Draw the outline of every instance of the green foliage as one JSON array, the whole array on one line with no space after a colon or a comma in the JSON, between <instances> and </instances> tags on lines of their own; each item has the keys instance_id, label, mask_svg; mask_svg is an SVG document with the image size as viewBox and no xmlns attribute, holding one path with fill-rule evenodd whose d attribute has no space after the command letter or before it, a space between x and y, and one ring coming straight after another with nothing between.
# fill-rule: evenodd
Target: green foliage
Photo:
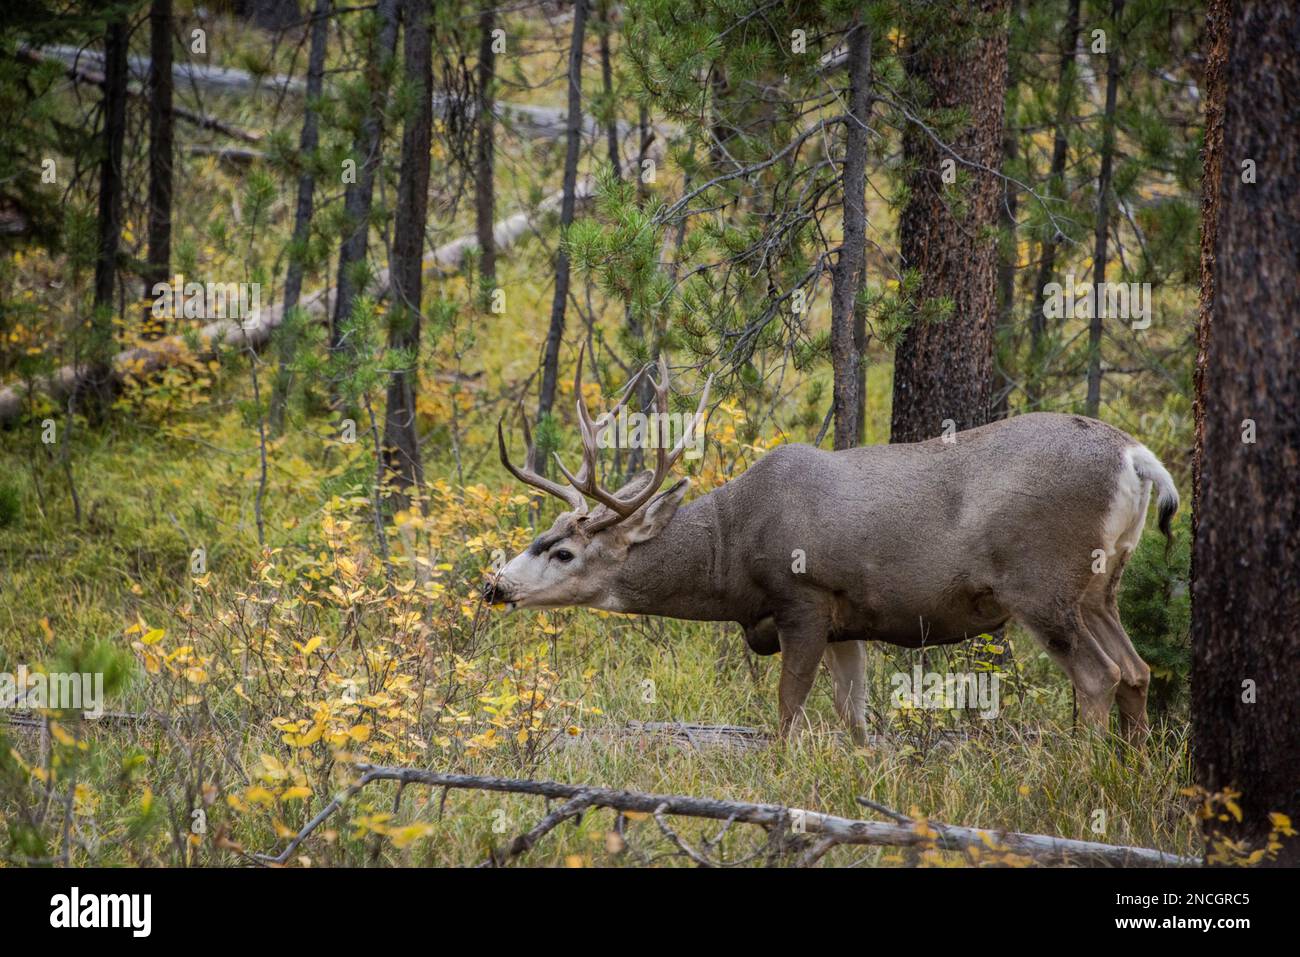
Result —
<instances>
[{"instance_id":1,"label":"green foliage","mask_svg":"<svg viewBox=\"0 0 1300 957\"><path fill-rule=\"evenodd\" d=\"M1136 649L1153 670L1149 697L1150 708L1157 713L1166 712L1185 700L1191 661L1189 629L1190 617L1190 530L1185 519L1180 515L1173 525L1174 541L1166 557L1164 538L1154 534L1144 535L1125 569L1119 600L1121 619Z\"/></svg>"},{"instance_id":2,"label":"green foliage","mask_svg":"<svg viewBox=\"0 0 1300 957\"><path fill-rule=\"evenodd\" d=\"M0 482L0 529L18 524L21 513L21 500L19 488L11 481Z\"/></svg>"}]
</instances>

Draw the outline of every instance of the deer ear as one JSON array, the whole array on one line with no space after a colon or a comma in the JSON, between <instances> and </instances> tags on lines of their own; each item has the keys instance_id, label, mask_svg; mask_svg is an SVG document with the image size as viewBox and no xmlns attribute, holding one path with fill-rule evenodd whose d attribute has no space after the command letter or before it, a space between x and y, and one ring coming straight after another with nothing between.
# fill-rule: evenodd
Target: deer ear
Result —
<instances>
[{"instance_id":1,"label":"deer ear","mask_svg":"<svg viewBox=\"0 0 1300 957\"><path fill-rule=\"evenodd\" d=\"M667 490L656 496L623 525L625 539L629 545L646 541L658 535L672 519L685 496L690 483L689 478L682 478Z\"/></svg>"}]
</instances>

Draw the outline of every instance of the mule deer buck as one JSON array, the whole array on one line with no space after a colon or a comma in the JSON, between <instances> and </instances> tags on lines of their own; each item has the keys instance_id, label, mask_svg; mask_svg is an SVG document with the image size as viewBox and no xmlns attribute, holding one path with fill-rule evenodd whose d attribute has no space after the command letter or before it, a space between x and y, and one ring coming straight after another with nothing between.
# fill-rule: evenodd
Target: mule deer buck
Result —
<instances>
[{"instance_id":1,"label":"mule deer buck","mask_svg":"<svg viewBox=\"0 0 1300 957\"><path fill-rule=\"evenodd\" d=\"M525 418L526 464L519 469L510 460L500 422L497 438L503 463L516 478L565 502L570 509L484 586L484 598L514 608L583 607L694 620L738 622L755 653L782 653L779 693L780 728L784 735L801 716L820 661L825 660L832 675L835 707L857 743L865 740L865 640L909 647L962 642L1016 619L1034 635L1075 686L1082 722L1104 728L1114 699L1129 739L1144 738L1150 669L1135 650L1119 619L1117 593L1123 569L1143 532L1152 485L1158 491L1159 524L1166 537L1180 498L1171 476L1149 450L1118 428L1077 415L1034 412L930 441L827 452L798 443L774 448L733 481L683 506L688 478L658 490L686 446L685 434L669 452L660 440L655 468L638 474L613 493L596 480L601 437L647 370L635 377L611 412L594 421L581 397L581 358L574 386L584 457L576 476L556 460L567 484L540 475ZM667 365L660 358L655 409L666 413L669 387ZM710 385L706 383L694 427L701 428Z\"/></svg>"}]
</instances>

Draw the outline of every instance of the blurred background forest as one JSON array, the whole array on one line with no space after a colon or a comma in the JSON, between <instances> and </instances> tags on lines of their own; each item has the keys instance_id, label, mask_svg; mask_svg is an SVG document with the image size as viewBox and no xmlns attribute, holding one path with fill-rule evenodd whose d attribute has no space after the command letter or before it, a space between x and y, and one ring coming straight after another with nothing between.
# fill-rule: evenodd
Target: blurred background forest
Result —
<instances>
[{"instance_id":1,"label":"blurred background forest","mask_svg":"<svg viewBox=\"0 0 1300 957\"><path fill-rule=\"evenodd\" d=\"M916 440L1035 409L1102 417L1147 444L1191 497L1207 16L1202 4L1159 0L983 0L974 4L641 0L532 3L300 0L10 1L0 21L0 671L26 664L109 675L110 715L94 723L36 715L0 724L0 856L13 863L234 864L281 846L367 761L779 801L850 815L857 794L947 820L1200 854L1188 734L1190 508L1179 514L1172 553L1150 533L1128 569L1120 608L1136 646L1153 668L1153 739L1137 774L1118 751L1073 736L1070 685L1018 629L946 650L871 649L870 721L880 743L855 755L840 738L823 678L810 705L825 727L798 751L699 747L627 730L631 721L772 727L776 668L727 627L575 610L496 616L477 597L483 574L548 524L556 503L532 499L497 462L495 427L522 406L544 453L578 448L571 379L584 346L586 399L608 404L637 369L665 354L687 410L707 375L716 375L704 458L686 464L697 493L725 482L778 443L856 444ZM374 787L295 851L293 864L471 864L529 821L527 798L464 792L438 807ZM532 852L536 864L689 863L652 821L590 817ZM921 662L1003 675L1002 717L890 709L886 675ZM1149 290L1150 314L1130 320L1052 311L1050 289L1106 281ZM913 862L900 850L841 847L827 859L844 865ZM631 449L608 456L609 486L640 463Z\"/></svg>"}]
</instances>

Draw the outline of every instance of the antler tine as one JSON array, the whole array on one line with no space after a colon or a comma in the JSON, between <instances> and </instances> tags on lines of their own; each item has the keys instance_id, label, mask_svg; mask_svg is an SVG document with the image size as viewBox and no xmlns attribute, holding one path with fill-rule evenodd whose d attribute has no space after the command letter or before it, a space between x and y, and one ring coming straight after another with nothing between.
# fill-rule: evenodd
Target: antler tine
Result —
<instances>
[{"instance_id":1,"label":"antler tine","mask_svg":"<svg viewBox=\"0 0 1300 957\"><path fill-rule=\"evenodd\" d=\"M572 483L587 494L599 495L587 488L597 473L597 462L600 436L609 428L620 410L625 406L644 375L646 369L639 370L629 381L616 404L602 415L599 421L593 419L583 397L582 384L582 369L585 356L585 342L581 348L574 383L575 401L583 446L583 462L576 478L560 467Z\"/></svg>"},{"instance_id":2,"label":"antler tine","mask_svg":"<svg viewBox=\"0 0 1300 957\"><path fill-rule=\"evenodd\" d=\"M576 479L572 476L555 455L556 461L565 477L580 491L584 491L584 486L596 470L596 456L597 436L583 396L582 373L585 360L585 341L581 347L575 373L573 388L582 444L582 464Z\"/></svg>"},{"instance_id":3,"label":"antler tine","mask_svg":"<svg viewBox=\"0 0 1300 957\"><path fill-rule=\"evenodd\" d=\"M692 435L706 408L713 378L711 374L706 380L699 405L688 426L669 453L662 442L657 443L656 465L651 482L629 500L619 500L611 496L599 500L616 514L589 525L589 532L593 533L627 518L648 502L658 491L664 480L685 450L687 438ZM659 361L660 379L655 382L656 396L655 402L656 412L667 412L669 384L669 377L666 362L661 354Z\"/></svg>"},{"instance_id":4,"label":"antler tine","mask_svg":"<svg viewBox=\"0 0 1300 957\"><path fill-rule=\"evenodd\" d=\"M670 457L670 465L675 463L684 451L688 438L693 438L697 427L703 427L703 419L708 400L714 375L710 374L706 379L702 392L701 399L696 411L690 419L690 425L683 428L683 433L676 444Z\"/></svg>"},{"instance_id":5,"label":"antler tine","mask_svg":"<svg viewBox=\"0 0 1300 957\"><path fill-rule=\"evenodd\" d=\"M536 471L536 448L532 440L530 429L521 402L520 409L527 449L524 469L520 469L512 463L509 457L503 428L504 414L498 422L498 442L501 461L510 473L521 482L546 492L562 500L578 513L585 514L588 509L587 502L577 489L564 486L545 478Z\"/></svg>"}]
</instances>

